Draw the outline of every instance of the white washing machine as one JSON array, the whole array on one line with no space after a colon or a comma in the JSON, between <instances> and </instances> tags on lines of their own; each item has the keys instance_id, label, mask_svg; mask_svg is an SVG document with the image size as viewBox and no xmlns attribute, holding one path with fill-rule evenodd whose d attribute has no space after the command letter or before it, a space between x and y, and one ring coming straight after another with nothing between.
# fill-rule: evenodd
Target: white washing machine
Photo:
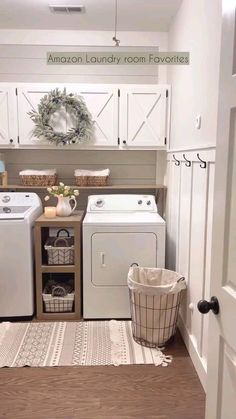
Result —
<instances>
[{"instance_id":1,"label":"white washing machine","mask_svg":"<svg viewBox=\"0 0 236 419\"><path fill-rule=\"evenodd\" d=\"M130 318L129 298L127 284L127 274L130 266L133 262L145 267L164 267L165 259L165 222L158 213L154 197L149 195L93 195L88 198L87 212L83 222L83 314L85 319L100 318Z\"/></svg>"},{"instance_id":2,"label":"white washing machine","mask_svg":"<svg viewBox=\"0 0 236 419\"><path fill-rule=\"evenodd\" d=\"M0 192L0 317L19 317L32 316L34 311L33 260L33 236L32 232L35 219L42 213L42 206L41 201L35 193L12 192L14 193Z\"/></svg>"}]
</instances>

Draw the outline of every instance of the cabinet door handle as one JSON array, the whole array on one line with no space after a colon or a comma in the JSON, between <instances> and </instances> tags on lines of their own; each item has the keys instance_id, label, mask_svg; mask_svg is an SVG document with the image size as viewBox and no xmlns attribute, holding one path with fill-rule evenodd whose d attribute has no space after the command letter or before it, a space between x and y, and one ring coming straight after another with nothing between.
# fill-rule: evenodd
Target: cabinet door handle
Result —
<instances>
[{"instance_id":1,"label":"cabinet door handle","mask_svg":"<svg viewBox=\"0 0 236 419\"><path fill-rule=\"evenodd\" d=\"M101 252L100 255L101 267L105 267L106 266L105 263L105 253Z\"/></svg>"}]
</instances>

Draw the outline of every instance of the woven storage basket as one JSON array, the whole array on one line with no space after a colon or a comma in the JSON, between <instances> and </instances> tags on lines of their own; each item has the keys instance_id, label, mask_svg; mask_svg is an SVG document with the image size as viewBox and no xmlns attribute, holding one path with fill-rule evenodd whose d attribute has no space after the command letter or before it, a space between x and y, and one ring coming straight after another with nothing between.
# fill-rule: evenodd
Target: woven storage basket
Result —
<instances>
[{"instance_id":1,"label":"woven storage basket","mask_svg":"<svg viewBox=\"0 0 236 419\"><path fill-rule=\"evenodd\" d=\"M68 230L64 229L60 229L57 233L57 237L49 237L45 243L44 247L47 252L48 258L48 265L59 265L74 264L74 238L70 236ZM62 231L66 231L67 237L58 236Z\"/></svg>"},{"instance_id":2,"label":"woven storage basket","mask_svg":"<svg viewBox=\"0 0 236 419\"><path fill-rule=\"evenodd\" d=\"M108 176L75 176L75 182L77 186L106 186L108 183Z\"/></svg>"},{"instance_id":3,"label":"woven storage basket","mask_svg":"<svg viewBox=\"0 0 236 419\"><path fill-rule=\"evenodd\" d=\"M51 294L44 293L44 291L42 295L44 304L44 311L47 312L72 312L73 308L74 298L74 292L72 293L66 294L66 293L63 287L57 286L53 289ZM55 294L57 290L61 290L64 295L60 296L56 296Z\"/></svg>"},{"instance_id":4,"label":"woven storage basket","mask_svg":"<svg viewBox=\"0 0 236 419\"><path fill-rule=\"evenodd\" d=\"M21 181L23 185L28 186L52 186L56 184L57 180L57 176L56 174L54 175L20 175Z\"/></svg>"},{"instance_id":5,"label":"woven storage basket","mask_svg":"<svg viewBox=\"0 0 236 419\"><path fill-rule=\"evenodd\" d=\"M75 184L78 186L105 186L108 184L108 180L110 172L110 170L109 169L101 170L90 170L76 169L74 173L75 177Z\"/></svg>"},{"instance_id":6,"label":"woven storage basket","mask_svg":"<svg viewBox=\"0 0 236 419\"><path fill-rule=\"evenodd\" d=\"M75 184L78 186L86 186L88 185L87 180L88 176L75 176Z\"/></svg>"}]
</instances>

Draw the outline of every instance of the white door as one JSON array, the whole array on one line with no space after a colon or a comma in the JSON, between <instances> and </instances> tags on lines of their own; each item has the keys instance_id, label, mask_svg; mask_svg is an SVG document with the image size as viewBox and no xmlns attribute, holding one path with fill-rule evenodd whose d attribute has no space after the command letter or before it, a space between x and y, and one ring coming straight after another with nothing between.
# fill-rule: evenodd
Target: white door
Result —
<instances>
[{"instance_id":1,"label":"white door","mask_svg":"<svg viewBox=\"0 0 236 419\"><path fill-rule=\"evenodd\" d=\"M220 64L220 75L217 142L213 224L213 238L211 284L211 296L215 296L219 301L220 312L217 316L211 311L209 321L209 338L207 384L206 419L236 419L236 413L236 279L236 145L236 34L235 22L236 0L223 0L221 59Z\"/></svg>"},{"instance_id":2,"label":"white door","mask_svg":"<svg viewBox=\"0 0 236 419\"><path fill-rule=\"evenodd\" d=\"M0 86L0 147L6 147L17 144L17 129L16 108L16 94L15 89L12 85L2 84Z\"/></svg>"},{"instance_id":3,"label":"white door","mask_svg":"<svg viewBox=\"0 0 236 419\"><path fill-rule=\"evenodd\" d=\"M59 84L25 84L18 86L18 109L19 131L19 138L20 145L35 145L40 146L51 145L48 141L36 138L33 134L33 130L35 126L28 113L33 110L37 110L41 98L46 94L57 87L61 90L66 89L67 93L75 93L81 96L84 100L91 115L94 126L94 132L90 141L82 144L80 148L111 147L118 146L118 89L114 86L101 85ZM55 130L66 133L69 128L73 127L73 120L64 108L53 114L50 122Z\"/></svg>"},{"instance_id":4,"label":"white door","mask_svg":"<svg viewBox=\"0 0 236 419\"><path fill-rule=\"evenodd\" d=\"M121 86L120 97L120 135L119 133L121 147L140 147L149 148L165 147L167 141L168 129L169 90L168 86L149 85L141 86L133 85Z\"/></svg>"}]
</instances>

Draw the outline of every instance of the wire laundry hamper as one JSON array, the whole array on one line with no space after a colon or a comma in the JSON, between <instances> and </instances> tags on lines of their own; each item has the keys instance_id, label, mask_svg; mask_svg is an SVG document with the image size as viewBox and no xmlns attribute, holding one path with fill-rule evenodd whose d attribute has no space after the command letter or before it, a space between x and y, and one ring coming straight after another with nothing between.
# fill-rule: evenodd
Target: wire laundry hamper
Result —
<instances>
[{"instance_id":1,"label":"wire laundry hamper","mask_svg":"<svg viewBox=\"0 0 236 419\"><path fill-rule=\"evenodd\" d=\"M163 269L153 268L147 268L131 267L128 276L128 280L131 314L132 322L131 324L133 337L136 342L144 346L150 347L154 347L165 344L175 335L178 315L182 294L182 290L186 288L186 284L184 278L176 272Z\"/></svg>"}]
</instances>

